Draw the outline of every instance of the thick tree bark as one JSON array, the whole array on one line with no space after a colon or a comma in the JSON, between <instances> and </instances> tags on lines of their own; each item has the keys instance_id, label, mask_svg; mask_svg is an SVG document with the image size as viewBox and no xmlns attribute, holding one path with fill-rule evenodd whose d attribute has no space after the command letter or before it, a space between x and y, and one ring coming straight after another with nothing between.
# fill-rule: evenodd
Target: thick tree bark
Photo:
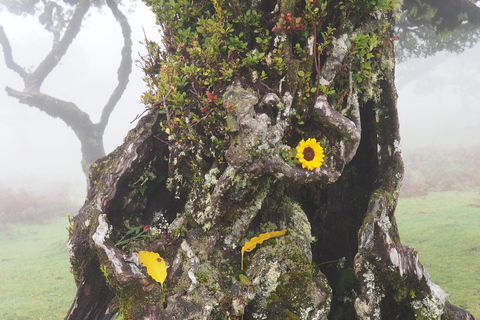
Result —
<instances>
[{"instance_id":1,"label":"thick tree bark","mask_svg":"<svg viewBox=\"0 0 480 320\"><path fill-rule=\"evenodd\" d=\"M361 9L358 13L362 18L334 33L335 41L327 52L297 57L293 53L295 36L280 37L289 68L282 69L286 80L276 79L259 86L248 80L251 70L238 69L244 73L232 84L216 87L215 92L222 92L222 105L211 106L217 98L211 92L187 106L177 103L176 86L166 87L173 77L176 64L168 65L185 46L180 43L181 36L170 29L165 32L172 56L164 60L158 58L159 67L151 78L168 75L166 82L159 82L152 109L127 136L123 145L106 157L98 160L90 169L91 183L87 201L75 218L68 247L79 292L66 319L100 319L120 308L125 319L448 319L473 319L470 314L449 305L444 291L432 282L414 250L401 244L394 216L403 171L393 75L393 49L390 41L392 13L375 8L375 16ZM322 167L309 170L290 164L287 155L302 137L319 136L326 152ZM226 110L227 146L218 157L212 127L194 127L207 122L209 109ZM138 251L158 252L167 264L167 277L162 285L153 280L139 261ZM365 60L358 66L355 54L368 34L369 48L378 47L375 82L358 78L366 73ZM328 90L317 90L313 99L301 99L302 62L315 70L311 77L314 85L325 86ZM255 9L286 19L295 6L303 6L304 2L280 3L271 2ZM252 252L242 252L241 248L249 239L263 233L285 229L286 234L259 244ZM188 3L193 13L199 2L206 20L214 9L213 24L227 15L215 0L210 8L204 1ZM158 224L158 219L165 220L163 231L143 238L127 231L133 227ZM112 291L99 299L81 299L83 291L106 292L105 285ZM198 122L183 121L186 112L204 114ZM198 93L196 86L201 75L196 74L190 80L189 93ZM306 111L305 126L294 119L295 112ZM336 88L346 99L333 99L327 88ZM374 32L383 32L384 42L376 43ZM244 8L231 3L231 11L243 12ZM180 58L189 67L188 50ZM269 30L280 21L270 17ZM332 5L332 12L351 13ZM216 129L224 124L215 118ZM102 274L106 284L96 280ZM311 30L316 37L317 23ZM359 58L369 58L365 51ZM131 242L120 241L130 236ZM204 105L199 111L195 104Z\"/></svg>"},{"instance_id":2,"label":"thick tree bark","mask_svg":"<svg viewBox=\"0 0 480 320\"><path fill-rule=\"evenodd\" d=\"M222 196L234 203L228 207L236 213L224 213L207 232L198 227L198 221L206 222L206 218L197 216L190 221L177 215L183 208L185 200L176 200L165 187L168 164L161 155L167 153L167 147L161 142L163 133L159 131L159 115L155 113L145 116L123 145L111 155L98 161L91 171L92 183L87 202L75 220L75 227L69 245L72 260L79 282L79 294L67 319L100 319L113 295L102 293L106 283L98 280L100 273L99 262L108 266L107 282L118 290L114 295L120 299L127 299L123 295L128 293L128 301L120 301L132 308L131 318L142 317L149 319L170 319L175 316L183 319L213 317L215 310L229 314L232 319L243 314L249 319L264 311L269 319L282 316L277 310L293 312L300 309L283 309L293 297L281 297L282 302L268 303L266 297L300 294L304 288L296 288L295 283L310 288L311 298L302 294L303 302L317 307L311 309L308 319L328 314L332 297L329 282L342 277L326 267L325 274L331 274L331 279L310 270L310 224L307 218L318 220L321 208L314 208L316 204L328 207L322 222L315 227L321 238L313 245L314 261L319 263L347 256L347 263L353 260L353 269L358 283L351 286L360 290L353 311L359 319L393 319L398 316L434 314L429 319L433 319L444 310L453 319L474 319L469 313L456 309L446 302L446 294L432 282L428 274L418 261L418 256L413 249L401 246L393 214L397 200L399 183L403 170L397 143L398 136L394 95L391 90L392 99L384 119L377 119L374 114L363 119L363 123L370 122L369 130L365 131L358 155L363 158L352 162L341 180L322 191L300 190L297 196L306 209L302 210L299 203L285 196L290 193L288 184L266 178L254 180L233 170L228 173L236 177L248 190L235 191L223 189ZM163 250L169 265L167 283L184 283L169 289L165 309L160 301L160 287L139 271L140 265L135 254L128 255L109 245L106 238L109 228L118 228L124 216L137 217L140 223L147 223L154 211L163 210L171 222L169 235L185 227L185 237L168 236L149 245L151 250ZM238 270L240 239L248 227L253 228L255 219L288 228L290 239L258 250L251 259L247 258L249 283L245 284L235 277L232 270ZM134 183L143 176L146 168L158 178L147 181L147 196L142 196ZM375 143L368 142L367 137L372 135L371 129L390 137L376 148ZM335 301L331 312L343 317L348 311L348 307ZM88 299L80 299L87 286L93 287ZM405 305L399 302L407 302L412 291L418 297ZM359 250L355 248L357 230L359 230ZM75 312L79 309L89 311L78 317ZM203 283L197 279L201 275L205 278ZM216 286L218 293L211 293ZM267 282L271 276L275 282Z\"/></svg>"}]
</instances>

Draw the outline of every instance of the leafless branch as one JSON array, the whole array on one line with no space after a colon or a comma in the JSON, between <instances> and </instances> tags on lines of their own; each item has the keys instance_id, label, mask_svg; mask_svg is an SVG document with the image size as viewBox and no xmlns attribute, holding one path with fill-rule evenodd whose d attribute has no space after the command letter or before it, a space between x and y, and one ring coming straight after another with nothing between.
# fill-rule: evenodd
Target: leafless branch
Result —
<instances>
[{"instance_id":1,"label":"leafless branch","mask_svg":"<svg viewBox=\"0 0 480 320\"><path fill-rule=\"evenodd\" d=\"M15 62L12 55L12 49L9 40L4 31L3 26L0 25L0 44L2 45L3 49L6 66L10 69L18 74L21 78L25 80L26 79L28 75L26 71Z\"/></svg>"},{"instance_id":2,"label":"leafless branch","mask_svg":"<svg viewBox=\"0 0 480 320\"><path fill-rule=\"evenodd\" d=\"M35 91L18 91L7 86L6 90L9 95L18 99L22 103L38 108L52 117L59 118L72 128L79 137L82 127L91 126L93 125L88 114L79 109L74 103L61 100L51 96Z\"/></svg>"},{"instance_id":3,"label":"leafless branch","mask_svg":"<svg viewBox=\"0 0 480 320\"><path fill-rule=\"evenodd\" d=\"M126 88L129 81L129 76L132 70L132 52L131 29L126 16L119 10L115 1L111 0L106 1L114 16L121 26L124 43L121 53L122 57L117 73L118 77L118 82L117 86L112 93L106 105L104 106L100 120L98 124L99 130L103 131L108 123L109 118L116 105L120 99Z\"/></svg>"},{"instance_id":4,"label":"leafless branch","mask_svg":"<svg viewBox=\"0 0 480 320\"><path fill-rule=\"evenodd\" d=\"M34 72L29 75L24 85L28 88L34 88L38 90L43 82L50 73L57 65L66 52L72 42L80 30L83 19L91 5L91 1L87 0L80 0L75 8L75 11L61 40L53 46L50 52L40 64Z\"/></svg>"}]
</instances>

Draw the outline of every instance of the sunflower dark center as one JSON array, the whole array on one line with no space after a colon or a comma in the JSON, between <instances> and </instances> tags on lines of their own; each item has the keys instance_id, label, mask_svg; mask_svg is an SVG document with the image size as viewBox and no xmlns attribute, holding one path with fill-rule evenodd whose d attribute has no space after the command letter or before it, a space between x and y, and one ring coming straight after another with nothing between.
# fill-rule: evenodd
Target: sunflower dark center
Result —
<instances>
[{"instance_id":1,"label":"sunflower dark center","mask_svg":"<svg viewBox=\"0 0 480 320\"><path fill-rule=\"evenodd\" d=\"M308 161L312 161L314 158L315 154L314 150L310 147L308 147L303 150L304 159Z\"/></svg>"}]
</instances>

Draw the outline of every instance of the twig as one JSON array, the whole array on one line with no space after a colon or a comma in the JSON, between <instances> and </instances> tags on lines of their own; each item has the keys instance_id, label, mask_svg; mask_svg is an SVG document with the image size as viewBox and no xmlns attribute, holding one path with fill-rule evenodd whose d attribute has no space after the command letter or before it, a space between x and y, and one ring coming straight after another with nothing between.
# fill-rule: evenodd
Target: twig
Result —
<instances>
[{"instance_id":1,"label":"twig","mask_svg":"<svg viewBox=\"0 0 480 320\"><path fill-rule=\"evenodd\" d=\"M350 69L349 71L349 91L346 106L344 110L341 111L342 115L344 115L350 110L351 106L351 101L353 93L353 84L352 73ZM343 100L343 97L342 98Z\"/></svg>"}]
</instances>

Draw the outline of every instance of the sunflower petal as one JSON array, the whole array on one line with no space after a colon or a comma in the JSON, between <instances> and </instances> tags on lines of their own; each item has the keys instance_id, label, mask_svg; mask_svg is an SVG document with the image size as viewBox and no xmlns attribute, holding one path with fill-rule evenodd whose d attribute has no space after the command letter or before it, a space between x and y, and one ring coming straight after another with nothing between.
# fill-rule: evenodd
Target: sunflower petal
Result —
<instances>
[{"instance_id":1,"label":"sunflower petal","mask_svg":"<svg viewBox=\"0 0 480 320\"><path fill-rule=\"evenodd\" d=\"M308 170L313 170L321 166L324 160L324 156L323 149L320 144L315 138L308 138L306 141L302 139L296 149L297 152L296 157L298 161L302 166L302 168L306 168ZM309 147L311 151L312 149L314 154L313 159L312 159L310 154L306 160L304 152Z\"/></svg>"}]
</instances>

